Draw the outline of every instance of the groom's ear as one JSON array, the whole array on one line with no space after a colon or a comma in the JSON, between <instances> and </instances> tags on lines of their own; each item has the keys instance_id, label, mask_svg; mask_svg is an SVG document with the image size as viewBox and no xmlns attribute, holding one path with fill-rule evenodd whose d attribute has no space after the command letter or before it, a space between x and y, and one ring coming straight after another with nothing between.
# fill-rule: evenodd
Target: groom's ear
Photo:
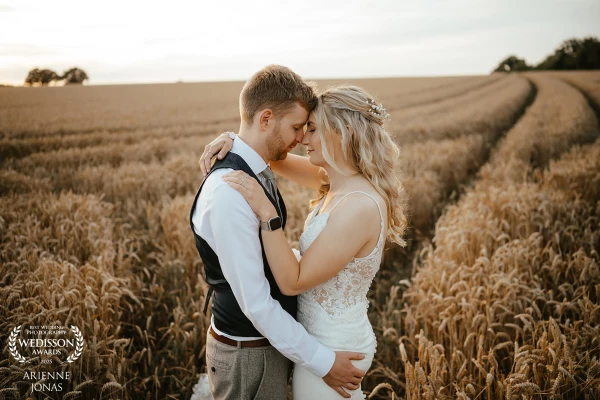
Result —
<instances>
[{"instance_id":1,"label":"groom's ear","mask_svg":"<svg viewBox=\"0 0 600 400\"><path fill-rule=\"evenodd\" d=\"M261 131L266 131L270 122L269 121L273 119L274 115L272 110L270 109L266 109L264 110L263 110L259 113L258 118L259 127Z\"/></svg>"}]
</instances>

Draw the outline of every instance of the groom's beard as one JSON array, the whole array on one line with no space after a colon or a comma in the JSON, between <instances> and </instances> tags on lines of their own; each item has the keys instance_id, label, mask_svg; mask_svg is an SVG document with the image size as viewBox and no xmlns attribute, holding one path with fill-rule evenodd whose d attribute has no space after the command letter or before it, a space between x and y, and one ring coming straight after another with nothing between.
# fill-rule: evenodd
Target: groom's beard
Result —
<instances>
[{"instance_id":1,"label":"groom's beard","mask_svg":"<svg viewBox=\"0 0 600 400\"><path fill-rule=\"evenodd\" d=\"M280 122L278 121L270 137L268 138L266 143L268 152L269 152L271 161L277 161L285 159L287 156L288 152L287 150L289 146L286 146L280 134Z\"/></svg>"}]
</instances>

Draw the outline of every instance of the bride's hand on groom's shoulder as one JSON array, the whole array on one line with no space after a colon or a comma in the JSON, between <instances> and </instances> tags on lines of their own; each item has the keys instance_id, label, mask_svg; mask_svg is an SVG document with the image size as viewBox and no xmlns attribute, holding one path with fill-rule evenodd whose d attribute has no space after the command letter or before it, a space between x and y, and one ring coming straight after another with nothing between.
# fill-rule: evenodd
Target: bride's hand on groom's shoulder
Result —
<instances>
[{"instance_id":1,"label":"bride's hand on groom's shoulder","mask_svg":"<svg viewBox=\"0 0 600 400\"><path fill-rule=\"evenodd\" d=\"M361 353L344 351L337 351L335 361L331 369L327 375L322 378L325 382L328 385L342 396L349 399L352 396L343 389L353 390L357 390L366 372L352 365L351 360L361 360L365 358L365 354Z\"/></svg>"},{"instance_id":2,"label":"bride's hand on groom's shoulder","mask_svg":"<svg viewBox=\"0 0 600 400\"><path fill-rule=\"evenodd\" d=\"M207 175L211 168L212 160L216 157L219 159L221 159L230 151L233 146L233 139L229 135L230 132L224 132L215 139L205 146L204 151L199 160L198 163L202 171L204 177Z\"/></svg>"},{"instance_id":3,"label":"bride's hand on groom's shoulder","mask_svg":"<svg viewBox=\"0 0 600 400\"><path fill-rule=\"evenodd\" d=\"M230 186L242 194L256 215L259 217L260 221L268 221L269 219L278 216L277 211L265 193L263 187L259 184L257 180L253 178L240 169L235 171L229 172L223 176L223 180Z\"/></svg>"}]
</instances>

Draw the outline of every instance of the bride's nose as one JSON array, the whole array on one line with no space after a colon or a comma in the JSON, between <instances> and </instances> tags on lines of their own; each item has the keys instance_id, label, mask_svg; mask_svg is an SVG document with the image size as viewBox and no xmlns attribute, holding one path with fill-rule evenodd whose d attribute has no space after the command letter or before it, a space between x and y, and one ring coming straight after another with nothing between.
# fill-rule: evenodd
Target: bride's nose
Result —
<instances>
[{"instance_id":1,"label":"bride's nose","mask_svg":"<svg viewBox=\"0 0 600 400\"><path fill-rule=\"evenodd\" d=\"M308 133L304 133L304 135L302 137L301 144L305 145L306 146L308 145L309 141L309 136L308 138L309 134Z\"/></svg>"}]
</instances>

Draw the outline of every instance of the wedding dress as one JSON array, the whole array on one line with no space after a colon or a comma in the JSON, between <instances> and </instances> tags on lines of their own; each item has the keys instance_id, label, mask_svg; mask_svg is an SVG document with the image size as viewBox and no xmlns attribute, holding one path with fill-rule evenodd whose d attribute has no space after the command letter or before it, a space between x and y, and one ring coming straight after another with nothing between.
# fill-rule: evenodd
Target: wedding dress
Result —
<instances>
[{"instance_id":1,"label":"wedding dress","mask_svg":"<svg viewBox=\"0 0 600 400\"><path fill-rule=\"evenodd\" d=\"M298 296L298 321L321 343L336 351L353 351L367 354L364 359L351 361L358 368L366 371L370 368L376 349L376 338L367 315L369 305L367 293L381 262L384 243L384 222L381 208L373 196L361 191L347 193L327 212L316 214L322 206L324 198L308 216L305 222L304 229L299 241L301 257L325 227L330 214L344 197L353 193L362 193L372 198L377 203L381 220L381 229L378 242L370 254L364 257L354 258L335 276L328 281ZM292 391L294 400L339 400L343 398L322 380L305 369L296 364L293 372ZM346 390L355 399L366 399L360 387L355 391Z\"/></svg>"}]
</instances>

